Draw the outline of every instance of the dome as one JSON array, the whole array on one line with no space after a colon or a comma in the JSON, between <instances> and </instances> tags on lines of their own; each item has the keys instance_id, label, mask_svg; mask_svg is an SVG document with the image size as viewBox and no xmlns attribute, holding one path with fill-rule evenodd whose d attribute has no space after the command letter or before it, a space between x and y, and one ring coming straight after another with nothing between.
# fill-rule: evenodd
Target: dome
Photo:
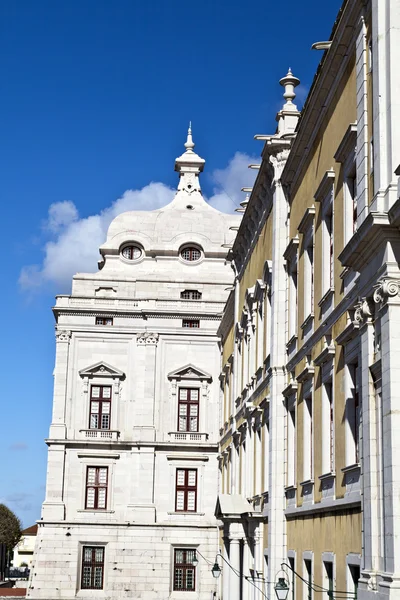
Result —
<instances>
[{"instance_id":1,"label":"dome","mask_svg":"<svg viewBox=\"0 0 400 600\"><path fill-rule=\"evenodd\" d=\"M235 234L230 228L236 229L240 221L240 216L223 213L213 208L204 200L200 186L199 175L203 170L205 161L193 151L194 146L190 126L184 151L175 161L175 169L179 174L179 184L174 200L160 209L149 211L128 211L116 217L109 226L106 243L99 249L104 259L109 255L118 254L122 246L131 243L140 244L147 255L176 254L182 246L192 243L200 246L203 251L209 255L221 257L227 255L227 249L221 246L232 243Z\"/></svg>"}]
</instances>

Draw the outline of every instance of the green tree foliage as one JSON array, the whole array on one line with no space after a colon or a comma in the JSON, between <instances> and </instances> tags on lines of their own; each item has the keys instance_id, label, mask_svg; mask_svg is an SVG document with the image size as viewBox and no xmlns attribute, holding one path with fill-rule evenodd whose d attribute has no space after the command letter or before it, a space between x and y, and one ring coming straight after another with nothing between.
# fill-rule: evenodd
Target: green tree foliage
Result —
<instances>
[{"instance_id":1,"label":"green tree foliage","mask_svg":"<svg viewBox=\"0 0 400 600\"><path fill-rule=\"evenodd\" d=\"M20 540L21 536L21 522L19 518L6 506L4 504L0 504L0 544L3 543L10 552Z\"/></svg>"}]
</instances>

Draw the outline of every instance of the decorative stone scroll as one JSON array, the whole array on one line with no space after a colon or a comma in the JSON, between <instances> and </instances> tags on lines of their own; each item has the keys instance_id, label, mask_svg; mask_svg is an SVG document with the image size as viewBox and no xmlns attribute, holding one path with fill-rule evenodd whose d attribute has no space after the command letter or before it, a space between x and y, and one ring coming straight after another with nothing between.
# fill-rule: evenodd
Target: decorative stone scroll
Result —
<instances>
[{"instance_id":1,"label":"decorative stone scroll","mask_svg":"<svg viewBox=\"0 0 400 600\"><path fill-rule=\"evenodd\" d=\"M354 307L354 313L353 322L355 326L360 326L367 322L371 320L372 316L372 312L371 307L369 302L366 298L362 298Z\"/></svg>"},{"instance_id":2,"label":"decorative stone scroll","mask_svg":"<svg viewBox=\"0 0 400 600\"><path fill-rule=\"evenodd\" d=\"M400 280L387 278L383 278L385 279L380 280L376 286L373 296L375 303L384 305L390 298L394 298L397 296L400 300Z\"/></svg>"},{"instance_id":3,"label":"decorative stone scroll","mask_svg":"<svg viewBox=\"0 0 400 600\"><path fill-rule=\"evenodd\" d=\"M55 334L56 338L56 342L58 342L69 343L72 336L72 332L67 330L57 330L56 328Z\"/></svg>"},{"instance_id":4,"label":"decorative stone scroll","mask_svg":"<svg viewBox=\"0 0 400 600\"><path fill-rule=\"evenodd\" d=\"M155 333L147 332L143 332L145 333L138 333L137 336L137 345L153 345L153 346L157 345L159 338L159 334Z\"/></svg>"}]
</instances>

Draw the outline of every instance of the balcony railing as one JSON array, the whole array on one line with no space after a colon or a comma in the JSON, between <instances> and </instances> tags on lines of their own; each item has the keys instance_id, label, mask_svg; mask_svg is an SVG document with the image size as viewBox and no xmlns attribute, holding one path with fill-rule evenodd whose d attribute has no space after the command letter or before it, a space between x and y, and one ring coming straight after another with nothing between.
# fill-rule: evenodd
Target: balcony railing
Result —
<instances>
[{"instance_id":1,"label":"balcony railing","mask_svg":"<svg viewBox=\"0 0 400 600\"><path fill-rule=\"evenodd\" d=\"M123 312L127 310L171 312L180 311L191 313L221 313L224 307L224 302L208 301L197 301L174 299L132 299L109 297L86 297L59 295L56 299L56 309L67 308L75 308L79 307L91 309L98 309L102 307Z\"/></svg>"},{"instance_id":2,"label":"balcony railing","mask_svg":"<svg viewBox=\"0 0 400 600\"><path fill-rule=\"evenodd\" d=\"M80 430L81 435L85 438L88 439L105 440L110 441L108 440L114 441L118 440L119 435L119 431L115 430L106 430L88 429Z\"/></svg>"},{"instance_id":3,"label":"balcony railing","mask_svg":"<svg viewBox=\"0 0 400 600\"><path fill-rule=\"evenodd\" d=\"M191 432L169 432L170 440L180 442L206 442L208 439L208 433Z\"/></svg>"}]
</instances>

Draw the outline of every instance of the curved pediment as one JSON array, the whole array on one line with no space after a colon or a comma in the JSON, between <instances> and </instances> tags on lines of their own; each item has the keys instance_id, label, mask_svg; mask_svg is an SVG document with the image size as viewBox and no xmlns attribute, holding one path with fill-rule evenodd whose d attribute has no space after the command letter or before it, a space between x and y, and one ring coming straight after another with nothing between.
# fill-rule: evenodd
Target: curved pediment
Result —
<instances>
[{"instance_id":1,"label":"curved pediment","mask_svg":"<svg viewBox=\"0 0 400 600\"><path fill-rule=\"evenodd\" d=\"M187 365L171 372L168 375L168 379L189 380L206 380L210 382L212 381L212 376L208 373L203 371L197 367L192 364L187 364Z\"/></svg>"},{"instance_id":2,"label":"curved pediment","mask_svg":"<svg viewBox=\"0 0 400 600\"><path fill-rule=\"evenodd\" d=\"M82 377L109 377L122 379L126 375L121 371L103 361L97 363L79 371L79 375Z\"/></svg>"}]
</instances>

